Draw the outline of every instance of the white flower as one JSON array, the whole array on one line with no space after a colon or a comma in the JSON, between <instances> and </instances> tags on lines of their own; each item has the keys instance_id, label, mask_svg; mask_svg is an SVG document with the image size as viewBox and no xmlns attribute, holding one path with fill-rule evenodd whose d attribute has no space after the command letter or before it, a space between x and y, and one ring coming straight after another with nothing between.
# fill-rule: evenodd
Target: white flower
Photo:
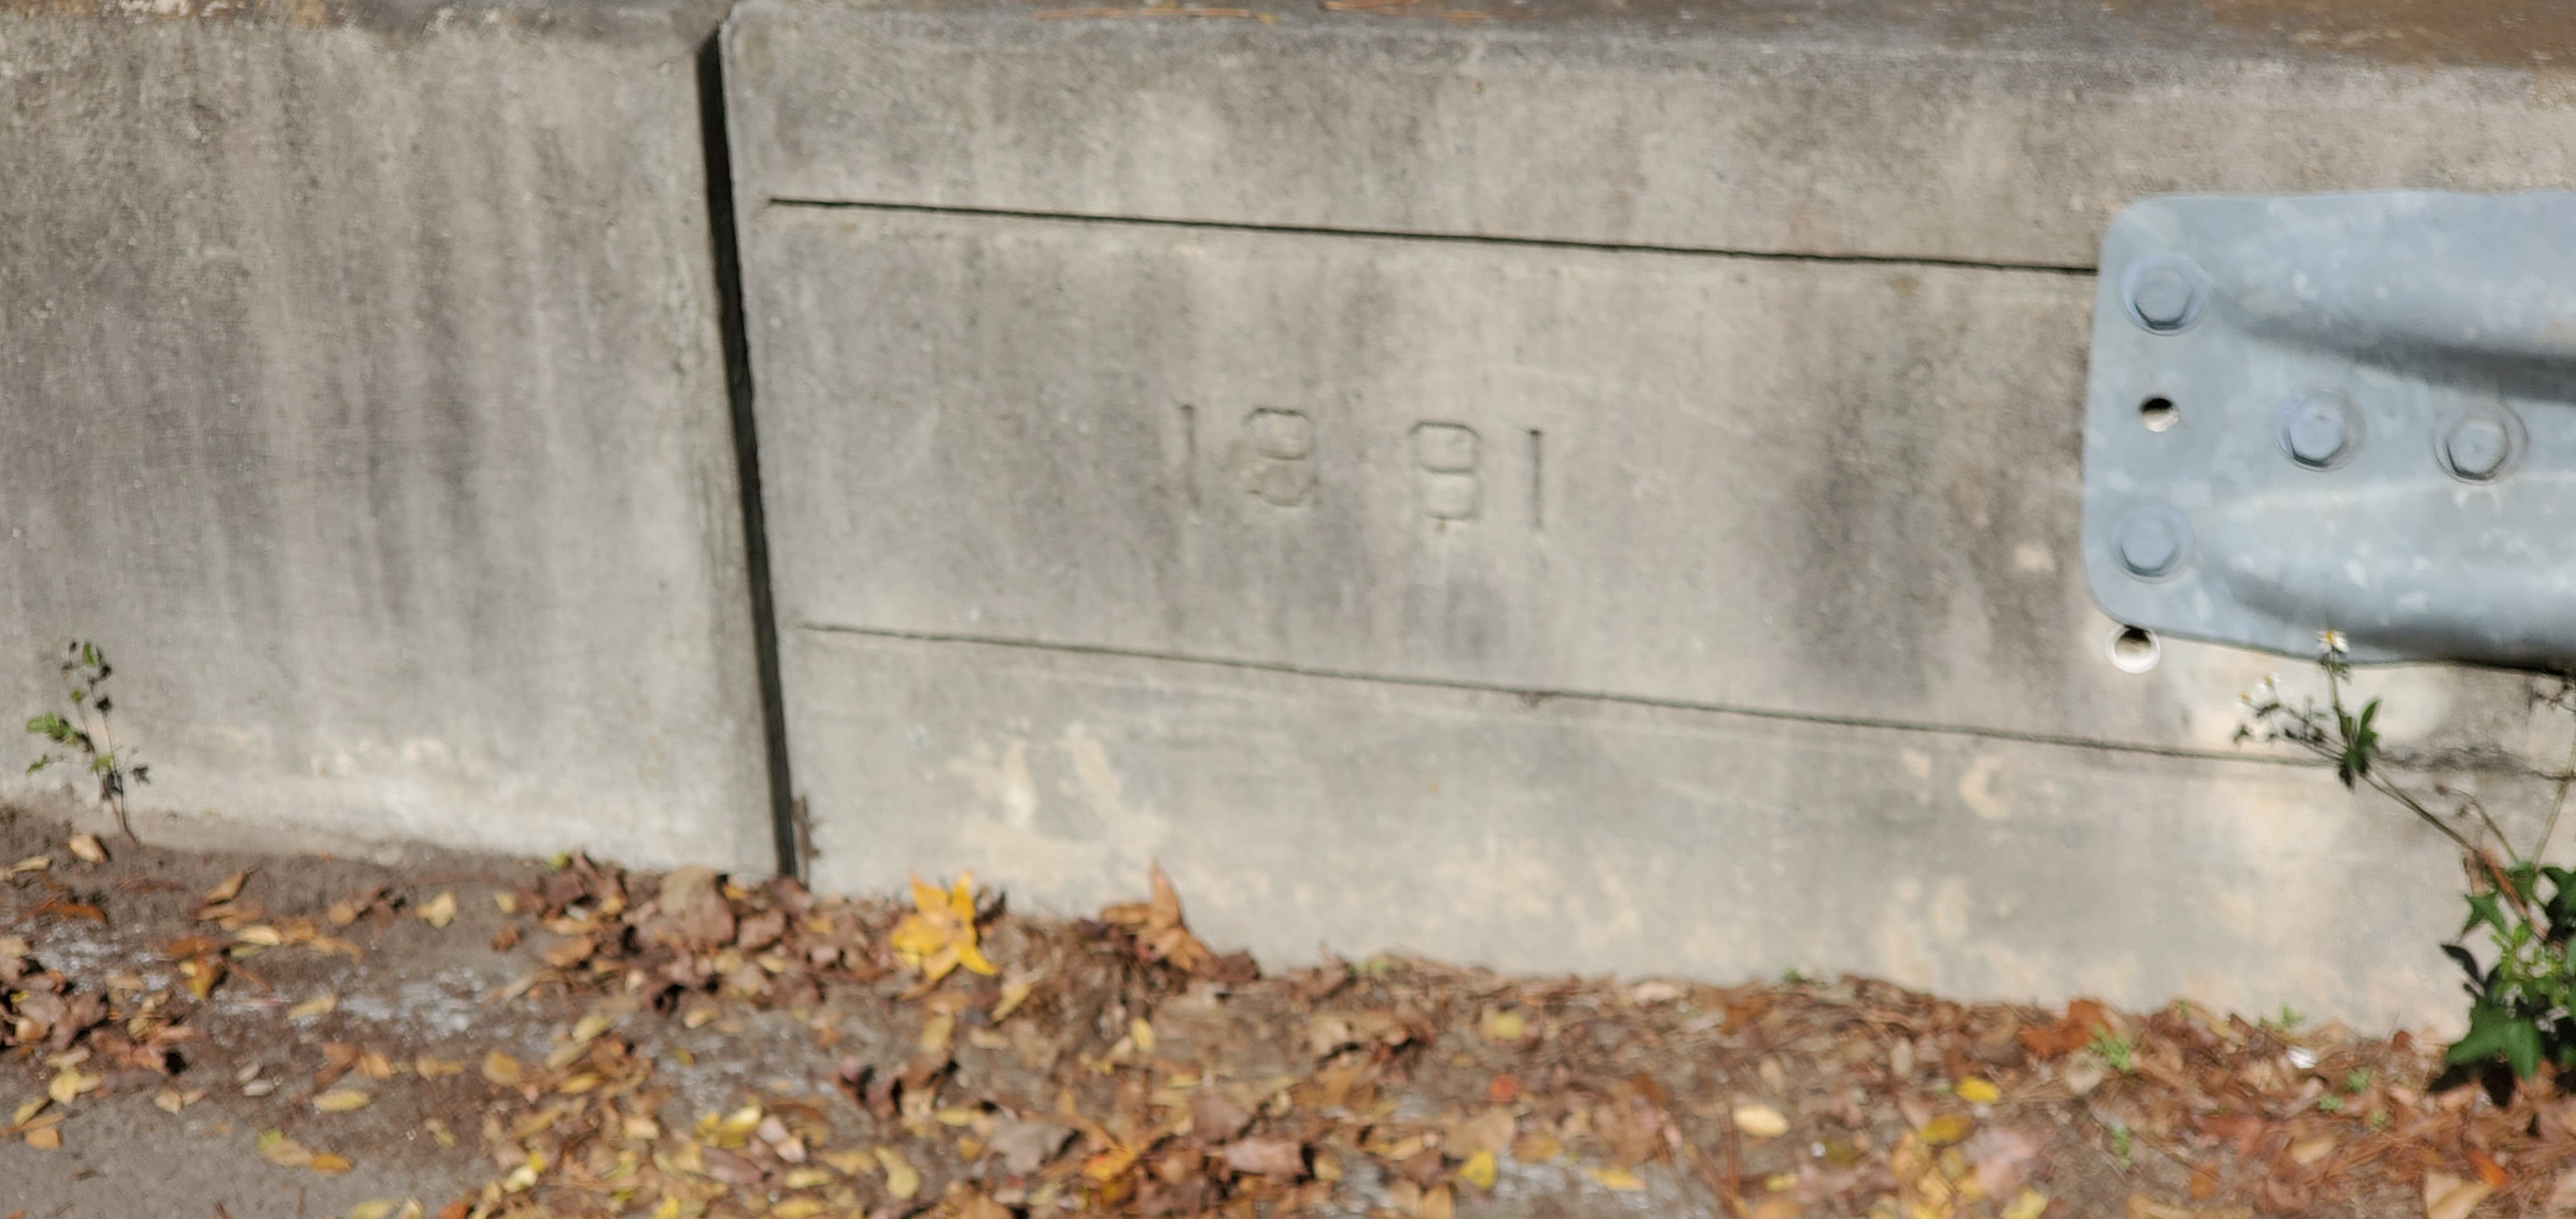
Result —
<instances>
[{"instance_id":1,"label":"white flower","mask_svg":"<svg viewBox=\"0 0 2576 1219\"><path fill-rule=\"evenodd\" d=\"M2259 682L2240 696L2240 702L2249 708L2258 710L2278 704L2279 699L2275 676L2267 673Z\"/></svg>"},{"instance_id":2,"label":"white flower","mask_svg":"<svg viewBox=\"0 0 2576 1219\"><path fill-rule=\"evenodd\" d=\"M2313 1069L2318 1059L2313 1050L2303 1047L2293 1046L2287 1052L2287 1059L2293 1067L2300 1070Z\"/></svg>"},{"instance_id":3,"label":"white flower","mask_svg":"<svg viewBox=\"0 0 2576 1219\"><path fill-rule=\"evenodd\" d=\"M2319 642L2324 651L2329 654L2339 656L2349 652L2349 642L2346 636L2340 631L2329 628L2319 632Z\"/></svg>"}]
</instances>

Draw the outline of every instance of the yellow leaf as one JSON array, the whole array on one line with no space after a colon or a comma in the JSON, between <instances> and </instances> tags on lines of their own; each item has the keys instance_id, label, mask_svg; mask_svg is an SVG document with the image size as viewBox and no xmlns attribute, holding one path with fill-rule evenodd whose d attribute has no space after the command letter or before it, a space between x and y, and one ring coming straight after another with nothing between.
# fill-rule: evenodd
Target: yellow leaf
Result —
<instances>
[{"instance_id":1,"label":"yellow leaf","mask_svg":"<svg viewBox=\"0 0 2576 1219\"><path fill-rule=\"evenodd\" d=\"M461 1073L464 1069L464 1063L423 1055L415 1059L413 1066L416 1073L422 1077L430 1079L446 1077Z\"/></svg>"},{"instance_id":2,"label":"yellow leaf","mask_svg":"<svg viewBox=\"0 0 2576 1219\"><path fill-rule=\"evenodd\" d=\"M314 1017L330 1013L337 1008L337 996L326 993L307 1000L288 1009L287 1016L290 1020Z\"/></svg>"},{"instance_id":3,"label":"yellow leaf","mask_svg":"<svg viewBox=\"0 0 2576 1219\"><path fill-rule=\"evenodd\" d=\"M378 1199L361 1203L351 1209L346 1219L387 1219L401 1204L398 1199Z\"/></svg>"},{"instance_id":4,"label":"yellow leaf","mask_svg":"<svg viewBox=\"0 0 2576 1219\"><path fill-rule=\"evenodd\" d=\"M15 1110L10 1125L23 1126L51 1102L50 1096L41 1096L23 1103Z\"/></svg>"},{"instance_id":5,"label":"yellow leaf","mask_svg":"<svg viewBox=\"0 0 2576 1219\"><path fill-rule=\"evenodd\" d=\"M1130 1036L1137 1050L1144 1053L1152 1053L1156 1044L1155 1033L1151 1024L1143 1016L1131 1019Z\"/></svg>"},{"instance_id":6,"label":"yellow leaf","mask_svg":"<svg viewBox=\"0 0 2576 1219\"><path fill-rule=\"evenodd\" d=\"M1736 1128L1747 1136L1758 1138L1775 1138L1786 1134L1790 1124L1777 1109L1758 1103L1741 1103L1734 1108L1733 1117Z\"/></svg>"},{"instance_id":7,"label":"yellow leaf","mask_svg":"<svg viewBox=\"0 0 2576 1219\"><path fill-rule=\"evenodd\" d=\"M229 902L241 892L249 874L247 871L232 873L216 886L205 893L203 900L208 903L220 903Z\"/></svg>"},{"instance_id":8,"label":"yellow leaf","mask_svg":"<svg viewBox=\"0 0 2576 1219\"><path fill-rule=\"evenodd\" d=\"M854 1151L822 1153L819 1158L845 1175L854 1177L860 1175L865 1169L870 1159L868 1153Z\"/></svg>"},{"instance_id":9,"label":"yellow leaf","mask_svg":"<svg viewBox=\"0 0 2576 1219\"><path fill-rule=\"evenodd\" d=\"M2427 1174L2425 1189L2425 1212L2428 1219L2464 1219L2495 1189L2487 1181L2476 1179L2458 1181L2443 1174Z\"/></svg>"},{"instance_id":10,"label":"yellow leaf","mask_svg":"<svg viewBox=\"0 0 2576 1219\"><path fill-rule=\"evenodd\" d=\"M50 1081L47 1094L58 1103L68 1104L76 1095L95 1090L104 1084L103 1076L82 1074L67 1066Z\"/></svg>"},{"instance_id":11,"label":"yellow leaf","mask_svg":"<svg viewBox=\"0 0 2576 1219\"><path fill-rule=\"evenodd\" d=\"M481 1065L481 1073L490 1082L505 1087L516 1087L522 1080L521 1064L514 1058L496 1050L487 1053Z\"/></svg>"},{"instance_id":12,"label":"yellow leaf","mask_svg":"<svg viewBox=\"0 0 2576 1219\"><path fill-rule=\"evenodd\" d=\"M780 1202L770 1209L771 1219L809 1219L826 1211L826 1203L810 1198L795 1198Z\"/></svg>"},{"instance_id":13,"label":"yellow leaf","mask_svg":"<svg viewBox=\"0 0 2576 1219\"><path fill-rule=\"evenodd\" d=\"M886 1174L888 1195L898 1201L907 1201L918 1194L921 1183L918 1172L894 1149L879 1145L874 1152Z\"/></svg>"},{"instance_id":14,"label":"yellow leaf","mask_svg":"<svg viewBox=\"0 0 2576 1219\"><path fill-rule=\"evenodd\" d=\"M71 854L83 862L95 864L106 862L107 855L100 841L94 834L80 833L71 836L67 843L67 847Z\"/></svg>"},{"instance_id":15,"label":"yellow leaf","mask_svg":"<svg viewBox=\"0 0 2576 1219\"><path fill-rule=\"evenodd\" d=\"M1586 1174L1603 1187L1618 1192L1631 1192L1642 1191L1646 1184L1632 1171L1616 1167L1594 1167L1586 1169Z\"/></svg>"},{"instance_id":16,"label":"yellow leaf","mask_svg":"<svg viewBox=\"0 0 2576 1219\"><path fill-rule=\"evenodd\" d=\"M457 913L457 902L453 891L442 891L438 896L423 906L418 912L418 918L435 928L443 929L453 921Z\"/></svg>"},{"instance_id":17,"label":"yellow leaf","mask_svg":"<svg viewBox=\"0 0 2576 1219\"><path fill-rule=\"evenodd\" d=\"M1967 1136L1975 1126L1973 1120L1966 1114L1953 1112L1937 1115L1925 1123L1918 1132L1925 1144L1937 1147L1959 1142Z\"/></svg>"},{"instance_id":18,"label":"yellow leaf","mask_svg":"<svg viewBox=\"0 0 2576 1219\"><path fill-rule=\"evenodd\" d=\"M180 1112L187 1102L186 1095L174 1087L164 1087L155 1095L154 1102L156 1107L167 1113L176 1114Z\"/></svg>"},{"instance_id":19,"label":"yellow leaf","mask_svg":"<svg viewBox=\"0 0 2576 1219\"><path fill-rule=\"evenodd\" d=\"M285 1138L281 1132L273 1130L262 1134L255 1145L262 1158L283 1167L306 1167L316 1158L313 1152L299 1143Z\"/></svg>"},{"instance_id":20,"label":"yellow leaf","mask_svg":"<svg viewBox=\"0 0 2576 1219\"><path fill-rule=\"evenodd\" d=\"M1498 1166L1496 1157L1492 1151L1480 1150L1467 1159L1457 1171L1458 1178L1480 1190L1491 1191L1498 1176Z\"/></svg>"},{"instance_id":21,"label":"yellow leaf","mask_svg":"<svg viewBox=\"0 0 2576 1219\"><path fill-rule=\"evenodd\" d=\"M788 1172L785 1178L785 1186L790 1189L809 1189L829 1185L835 1178L831 1172L822 1168L807 1167L794 1169Z\"/></svg>"},{"instance_id":22,"label":"yellow leaf","mask_svg":"<svg viewBox=\"0 0 2576 1219\"><path fill-rule=\"evenodd\" d=\"M189 993L201 1000L206 999L223 974L224 968L219 959L201 956L192 958L181 963L179 967Z\"/></svg>"},{"instance_id":23,"label":"yellow leaf","mask_svg":"<svg viewBox=\"0 0 2576 1219\"><path fill-rule=\"evenodd\" d=\"M314 1108L321 1112L332 1113L348 1112L364 1107L370 1103L372 1098L367 1093L352 1089L334 1089L315 1096L312 1101Z\"/></svg>"},{"instance_id":24,"label":"yellow leaf","mask_svg":"<svg viewBox=\"0 0 2576 1219\"><path fill-rule=\"evenodd\" d=\"M1031 996L1038 978L1033 977L1007 982L1003 986L1000 1000L990 1014L988 1020L997 1025L1005 1018L1017 1010Z\"/></svg>"},{"instance_id":25,"label":"yellow leaf","mask_svg":"<svg viewBox=\"0 0 2576 1219\"><path fill-rule=\"evenodd\" d=\"M13 875L25 872L49 870L51 863L50 855L36 855L21 860L12 865L0 875Z\"/></svg>"},{"instance_id":26,"label":"yellow leaf","mask_svg":"<svg viewBox=\"0 0 2576 1219\"><path fill-rule=\"evenodd\" d=\"M917 1042L919 1050L929 1053L940 1053L949 1049L953 1036L955 1024L954 1016L946 1012L934 1012L926 1017Z\"/></svg>"},{"instance_id":27,"label":"yellow leaf","mask_svg":"<svg viewBox=\"0 0 2576 1219\"><path fill-rule=\"evenodd\" d=\"M52 1126L28 1131L23 1136L23 1140L28 1147L46 1150L58 1149L61 1145L61 1137L59 1128Z\"/></svg>"},{"instance_id":28,"label":"yellow leaf","mask_svg":"<svg viewBox=\"0 0 2576 1219\"><path fill-rule=\"evenodd\" d=\"M952 891L944 892L915 876L910 882L916 911L906 916L889 936L888 945L903 964L922 973L927 981L938 981L959 966L988 977L999 972L978 949L971 873L961 873Z\"/></svg>"},{"instance_id":29,"label":"yellow leaf","mask_svg":"<svg viewBox=\"0 0 2576 1219\"><path fill-rule=\"evenodd\" d=\"M1106 1182L1124 1175L1135 1163L1140 1153L1140 1149L1122 1144L1113 1144L1111 1147L1091 1157L1082 1167L1084 1175L1096 1181Z\"/></svg>"},{"instance_id":30,"label":"yellow leaf","mask_svg":"<svg viewBox=\"0 0 2576 1219\"><path fill-rule=\"evenodd\" d=\"M1527 1029L1527 1018L1518 1010L1493 1010L1485 1013L1479 1021L1479 1034L1487 1041L1497 1043L1517 1042L1525 1036Z\"/></svg>"},{"instance_id":31,"label":"yellow leaf","mask_svg":"<svg viewBox=\"0 0 2576 1219\"><path fill-rule=\"evenodd\" d=\"M267 947L275 947L283 945L285 941L283 933L277 927L264 924L255 924L240 928L235 934L236 942Z\"/></svg>"},{"instance_id":32,"label":"yellow leaf","mask_svg":"<svg viewBox=\"0 0 2576 1219\"><path fill-rule=\"evenodd\" d=\"M1974 1103L1993 1103L2001 1099L2000 1090L1993 1082L1980 1077L1970 1077L1960 1081L1955 1088L1955 1092L1961 1099Z\"/></svg>"},{"instance_id":33,"label":"yellow leaf","mask_svg":"<svg viewBox=\"0 0 2576 1219\"><path fill-rule=\"evenodd\" d=\"M2047 1196L2033 1189L2025 1187L2014 1200L2000 1212L2000 1219L2038 1219L2046 1211L2049 1201Z\"/></svg>"}]
</instances>

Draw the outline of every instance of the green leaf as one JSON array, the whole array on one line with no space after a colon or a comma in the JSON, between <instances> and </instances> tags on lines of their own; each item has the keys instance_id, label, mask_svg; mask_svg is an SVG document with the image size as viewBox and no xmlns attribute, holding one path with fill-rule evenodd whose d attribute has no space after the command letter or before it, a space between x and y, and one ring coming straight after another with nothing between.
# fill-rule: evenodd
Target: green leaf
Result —
<instances>
[{"instance_id":1,"label":"green leaf","mask_svg":"<svg viewBox=\"0 0 2576 1219\"><path fill-rule=\"evenodd\" d=\"M2542 1051L2541 1033L2536 1024L2528 1018L2515 1018L2506 1027L2504 1034L2503 1054L2518 1078L2528 1079L2535 1075Z\"/></svg>"},{"instance_id":2,"label":"green leaf","mask_svg":"<svg viewBox=\"0 0 2576 1219\"><path fill-rule=\"evenodd\" d=\"M2462 1038L2448 1046L2445 1053L2446 1064L2456 1066L2472 1065L2493 1059L2505 1050L2506 1029L2516 1021L2506 1009L2484 1002L2472 1004L2469 1017L2469 1027Z\"/></svg>"},{"instance_id":3,"label":"green leaf","mask_svg":"<svg viewBox=\"0 0 2576 1219\"><path fill-rule=\"evenodd\" d=\"M2510 881L2517 896L2526 903L2533 901L2536 895L2538 865L2528 862L2519 862L2502 870Z\"/></svg>"},{"instance_id":4,"label":"green leaf","mask_svg":"<svg viewBox=\"0 0 2576 1219\"><path fill-rule=\"evenodd\" d=\"M38 759L29 765L25 773L30 775L34 774L48 766L53 760L49 755Z\"/></svg>"},{"instance_id":5,"label":"green leaf","mask_svg":"<svg viewBox=\"0 0 2576 1219\"><path fill-rule=\"evenodd\" d=\"M2462 934L2482 923L2488 924L2499 938L2509 936L2509 928L2499 909L2496 893L2477 893L2465 897L2472 912L2460 930Z\"/></svg>"}]
</instances>

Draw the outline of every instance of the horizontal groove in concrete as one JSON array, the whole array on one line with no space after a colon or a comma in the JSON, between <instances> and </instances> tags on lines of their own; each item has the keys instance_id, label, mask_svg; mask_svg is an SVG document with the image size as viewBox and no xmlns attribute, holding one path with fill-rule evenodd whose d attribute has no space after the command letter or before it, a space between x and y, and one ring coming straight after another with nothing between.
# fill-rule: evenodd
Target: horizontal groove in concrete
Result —
<instances>
[{"instance_id":1,"label":"horizontal groove in concrete","mask_svg":"<svg viewBox=\"0 0 2576 1219\"><path fill-rule=\"evenodd\" d=\"M1938 267L2093 278L2098 272L2093 264L1992 261L1943 257L1762 250L1425 231L1241 222L836 199L773 197L767 200L770 206L798 209L841 210L1151 226L1190 230L1288 234L1434 242L1505 247L1626 252L1750 259L1779 262Z\"/></svg>"},{"instance_id":2,"label":"horizontal groove in concrete","mask_svg":"<svg viewBox=\"0 0 2576 1219\"><path fill-rule=\"evenodd\" d=\"M797 625L807 632L929 643L951 643L1195 665L1326 680L1513 696L1534 704L1560 700L1697 712L1784 722L1917 733L2095 750L2126 754L2304 768L2323 767L2311 759L2131 743L2068 735L2047 734L1870 717L1828 715L1590 690L1525 688L1476 681L1362 672L1280 662L958 633L927 632L808 622Z\"/></svg>"}]
</instances>

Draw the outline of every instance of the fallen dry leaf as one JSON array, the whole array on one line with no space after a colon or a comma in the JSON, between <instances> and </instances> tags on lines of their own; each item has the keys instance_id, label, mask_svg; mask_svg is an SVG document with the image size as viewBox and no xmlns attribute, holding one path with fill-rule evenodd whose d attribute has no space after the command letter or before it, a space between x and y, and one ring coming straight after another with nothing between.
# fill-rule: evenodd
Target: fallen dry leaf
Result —
<instances>
[{"instance_id":1,"label":"fallen dry leaf","mask_svg":"<svg viewBox=\"0 0 2576 1219\"><path fill-rule=\"evenodd\" d=\"M349 1112L366 1106L373 1100L369 1094L353 1089L336 1089L316 1094L311 1103L316 1110L327 1113Z\"/></svg>"},{"instance_id":2,"label":"fallen dry leaf","mask_svg":"<svg viewBox=\"0 0 2576 1219\"><path fill-rule=\"evenodd\" d=\"M1645 1187L1644 1181L1634 1173L1626 1169L1608 1166L1597 1166L1585 1169L1586 1175L1605 1188L1619 1192L1631 1192L1642 1191Z\"/></svg>"},{"instance_id":3,"label":"fallen dry leaf","mask_svg":"<svg viewBox=\"0 0 2576 1219\"><path fill-rule=\"evenodd\" d=\"M249 871L240 871L230 875L203 895L205 903L214 904L229 902L240 894L249 875Z\"/></svg>"},{"instance_id":4,"label":"fallen dry leaf","mask_svg":"<svg viewBox=\"0 0 2576 1219\"><path fill-rule=\"evenodd\" d=\"M286 1138L281 1131L272 1130L262 1133L255 1142L255 1149L262 1158L281 1167L299 1168L308 1166L314 1159L314 1153L302 1144Z\"/></svg>"},{"instance_id":5,"label":"fallen dry leaf","mask_svg":"<svg viewBox=\"0 0 2576 1219\"><path fill-rule=\"evenodd\" d=\"M1778 1138L1789 1131L1789 1122L1778 1110L1768 1105L1757 1103L1739 1103L1731 1112L1737 1129L1747 1136L1759 1139Z\"/></svg>"},{"instance_id":6,"label":"fallen dry leaf","mask_svg":"<svg viewBox=\"0 0 2576 1219\"><path fill-rule=\"evenodd\" d=\"M936 982L961 965L973 973L991 976L999 972L979 951L971 873L962 873L947 893L915 877L910 881L915 910L904 918L890 935L888 946L905 966L923 974L925 981Z\"/></svg>"},{"instance_id":7,"label":"fallen dry leaf","mask_svg":"<svg viewBox=\"0 0 2576 1219\"><path fill-rule=\"evenodd\" d=\"M334 1011L339 1003L336 995L326 993L314 997L297 1004L287 1010L286 1015L290 1020L317 1017Z\"/></svg>"},{"instance_id":8,"label":"fallen dry leaf","mask_svg":"<svg viewBox=\"0 0 2576 1219\"><path fill-rule=\"evenodd\" d=\"M515 1087L522 1081L522 1067L515 1058L496 1050L487 1053L481 1065L481 1073L489 1082L506 1087Z\"/></svg>"},{"instance_id":9,"label":"fallen dry leaf","mask_svg":"<svg viewBox=\"0 0 2576 1219\"><path fill-rule=\"evenodd\" d=\"M890 1147L880 1145L873 1151L884 1172L888 1195L898 1201L908 1201L919 1193L921 1182L918 1171L898 1152Z\"/></svg>"},{"instance_id":10,"label":"fallen dry leaf","mask_svg":"<svg viewBox=\"0 0 2576 1219\"><path fill-rule=\"evenodd\" d=\"M28 1147L44 1150L60 1149L61 1143L60 1129L51 1125L41 1128L27 1131L22 1137Z\"/></svg>"},{"instance_id":11,"label":"fallen dry leaf","mask_svg":"<svg viewBox=\"0 0 2576 1219\"><path fill-rule=\"evenodd\" d=\"M1141 903L1120 903L1103 909L1100 921L1124 927L1134 935L1146 961L1164 961L1188 973L1204 973L1217 963L1213 953L1187 929L1178 895L1158 861L1150 865L1151 900Z\"/></svg>"},{"instance_id":12,"label":"fallen dry leaf","mask_svg":"<svg viewBox=\"0 0 2576 1219\"><path fill-rule=\"evenodd\" d=\"M67 850L76 858L86 863L97 864L106 862L108 857L103 845L95 835L87 833L79 833L71 836L66 843Z\"/></svg>"},{"instance_id":13,"label":"fallen dry leaf","mask_svg":"<svg viewBox=\"0 0 2576 1219\"><path fill-rule=\"evenodd\" d=\"M1303 1174L1306 1168L1302 1147L1296 1142L1289 1140L1252 1138L1239 1140L1226 1146L1224 1157L1228 1168L1236 1173L1279 1177L1293 1177Z\"/></svg>"},{"instance_id":14,"label":"fallen dry leaf","mask_svg":"<svg viewBox=\"0 0 2576 1219\"><path fill-rule=\"evenodd\" d=\"M1468 1157L1457 1171L1457 1178L1482 1191L1491 1191L1498 1177L1498 1159L1495 1153L1489 1150L1478 1150Z\"/></svg>"},{"instance_id":15,"label":"fallen dry leaf","mask_svg":"<svg viewBox=\"0 0 2576 1219\"><path fill-rule=\"evenodd\" d=\"M443 891L417 911L419 919L438 929L445 929L457 916L458 904L453 891Z\"/></svg>"},{"instance_id":16,"label":"fallen dry leaf","mask_svg":"<svg viewBox=\"0 0 2576 1219\"><path fill-rule=\"evenodd\" d=\"M2477 1205L2494 1192L2495 1187L2483 1180L2462 1180L2439 1172L2426 1174L2424 1185L2426 1219L2465 1219Z\"/></svg>"}]
</instances>

